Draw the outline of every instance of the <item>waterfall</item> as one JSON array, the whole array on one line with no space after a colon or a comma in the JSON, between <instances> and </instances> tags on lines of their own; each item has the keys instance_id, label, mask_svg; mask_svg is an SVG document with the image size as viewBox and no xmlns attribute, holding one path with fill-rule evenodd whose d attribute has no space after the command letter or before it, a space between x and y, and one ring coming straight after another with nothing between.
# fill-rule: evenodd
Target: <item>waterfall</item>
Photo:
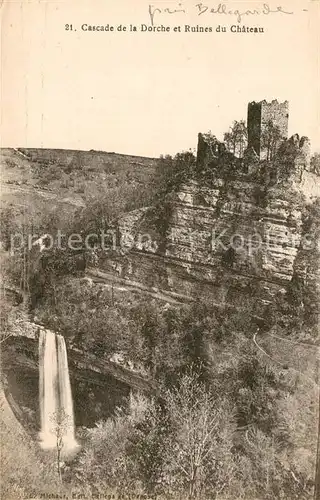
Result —
<instances>
[{"instance_id":1,"label":"waterfall","mask_svg":"<svg viewBox=\"0 0 320 500\"><path fill-rule=\"evenodd\" d=\"M51 420L56 413L58 408L57 401L57 363L56 342L54 333L49 331L43 332L41 330L39 338L39 381L40 403L41 432L40 435L41 443L45 449L55 447L56 443L55 435L52 429L54 425Z\"/></svg>"},{"instance_id":2,"label":"waterfall","mask_svg":"<svg viewBox=\"0 0 320 500\"><path fill-rule=\"evenodd\" d=\"M60 408L63 408L65 413L68 418L68 424L65 431L65 444L67 448L72 448L77 445L74 434L75 429L74 420L73 403L70 380L68 365L66 346L65 341L63 336L59 335L57 336L58 350L58 362L59 384Z\"/></svg>"},{"instance_id":3,"label":"waterfall","mask_svg":"<svg viewBox=\"0 0 320 500\"><path fill-rule=\"evenodd\" d=\"M39 340L39 391L41 428L40 435L40 443L43 450L57 447L57 437L61 437L63 446L63 450L68 451L73 450L78 446L74 434L75 430L73 408L73 404L65 340L61 335L56 335L52 332L47 330L45 331L40 331Z\"/></svg>"}]
</instances>

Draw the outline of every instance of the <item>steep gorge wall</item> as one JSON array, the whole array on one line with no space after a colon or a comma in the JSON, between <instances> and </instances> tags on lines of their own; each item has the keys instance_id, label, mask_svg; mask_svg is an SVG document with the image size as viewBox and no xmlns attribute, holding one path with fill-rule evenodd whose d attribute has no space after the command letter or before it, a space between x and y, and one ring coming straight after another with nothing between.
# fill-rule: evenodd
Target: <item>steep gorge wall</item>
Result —
<instances>
[{"instance_id":1,"label":"steep gorge wall","mask_svg":"<svg viewBox=\"0 0 320 500\"><path fill-rule=\"evenodd\" d=\"M247 176L236 180L228 180L218 176L209 187L194 181L187 182L171 200L166 230L164 236L157 228L153 211L145 209L128 214L119 221L119 227L122 256L117 259L101 255L99 262L100 267L122 278L142 283L150 288L180 293L189 297L206 296L219 305L236 305L247 300L254 302L257 315L281 290L285 290L295 273L306 274L306 265L301 264L306 258L305 251L298 270L296 265L303 240L303 213L307 202L305 194L310 195L310 191L304 188L315 182L308 178L313 175L305 171L299 182L292 178L287 184L277 184L266 190L264 185ZM312 196L316 199L316 190Z\"/></svg>"}]
</instances>

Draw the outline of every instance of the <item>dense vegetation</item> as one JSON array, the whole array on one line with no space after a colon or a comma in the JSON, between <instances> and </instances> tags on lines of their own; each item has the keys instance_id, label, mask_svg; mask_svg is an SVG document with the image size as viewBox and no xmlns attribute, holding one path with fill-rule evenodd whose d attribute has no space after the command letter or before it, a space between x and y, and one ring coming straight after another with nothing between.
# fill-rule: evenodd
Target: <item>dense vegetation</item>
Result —
<instances>
[{"instance_id":1,"label":"dense vegetation","mask_svg":"<svg viewBox=\"0 0 320 500\"><path fill-rule=\"evenodd\" d=\"M271 361L258 350L252 340L256 326L242 313L224 316L207 303L177 308L161 306L132 297L129 303L117 296L111 304L110 291L79 289L69 283L56 290L57 305L51 316L57 313L55 327L67 335L69 344L74 343L103 357L120 350L135 363L135 368L156 379L160 390L159 397L132 395L129 407L118 411L112 419L98 422L94 428L81 430L82 451L63 471L62 493L79 492L88 498L112 492L137 498L141 495L157 495L161 498L218 498L306 499L311 497L315 454L317 392L305 369L300 373L294 369L294 351L291 358L283 351L280 362ZM27 479L33 476L34 463L28 459L16 494L19 499L28 493ZM48 493L56 473L53 468L47 486ZM308 352L307 363L314 363L315 359ZM42 321L50 310L43 308ZM72 299L66 303L67 292ZM75 295L70 294L71 287Z\"/></svg>"},{"instance_id":2,"label":"dense vegetation","mask_svg":"<svg viewBox=\"0 0 320 500\"><path fill-rule=\"evenodd\" d=\"M297 273L286 294L279 295L263 319L253 319L248 303L240 304L237 310L218 308L203 299L194 297L194 303L180 306L165 304L134 293L115 291L112 286L98 285L83 277L89 252L72 252L55 249L42 253L20 250L6 257L3 268L7 281L25 290L29 297L32 316L49 328L64 335L68 346L108 360L115 355L127 367L153 380L157 387L156 395L132 393L128 407L118 408L112 418L97 422L95 427L77 430L83 448L76 457L63 464L62 483L58 478L54 457L40 452L34 442L19 428L17 435L6 417L1 428L6 437L4 444L4 498L19 499L30 497L36 489L38 494L80 495L84 498L106 497L111 493L117 496L173 498L232 499L311 499L315 460L318 385L314 376L317 358L318 313L316 293L312 286L306 287ZM107 199L104 193L86 200L86 205L66 214L58 208L35 219L23 220L16 218L12 206L2 212L2 239L6 252L10 249L10 234L21 231L25 236L31 231L54 234L61 228L68 235L75 232L85 235L112 228L116 218L129 209L138 208L147 200L154 204L160 230L165 234L170 208L170 196L179 189L182 183L191 178L203 179L213 175L211 170L199 172L192 151L161 159L153 183L148 184L148 193L134 192L123 185L110 189ZM306 232L312 232L318 238L319 205L315 202L307 211L304 222ZM10 334L10 308L5 304L5 334ZM314 253L310 265L316 269L319 253ZM224 156L231 169L235 166L226 150ZM230 136L231 150L243 147L234 143ZM8 410L4 399L2 407L5 415Z\"/></svg>"},{"instance_id":3,"label":"dense vegetation","mask_svg":"<svg viewBox=\"0 0 320 500\"><path fill-rule=\"evenodd\" d=\"M287 336L289 326L279 322L291 317L290 333L293 315L282 310L275 318L274 328L263 333L266 327L253 321L245 304L240 311L221 310L202 300L185 306L168 306L139 295L113 291L110 287L95 285L83 278L63 279L58 281L35 310L38 320L64 335L69 345L109 360L115 352L126 366L131 362L131 368L157 382L158 396L133 394L128 407L118 409L113 418L98 422L95 427L81 430L82 451L63 470L63 481L59 490L65 494L83 494L87 499L109 494L139 496L166 498L275 499L311 499L312 491L316 437L317 393L312 373L316 365L315 346L292 345L288 353L287 345L273 337L267 342L267 334ZM24 478L11 498L23 498L29 491ZM54 467L43 480L47 484L46 491L51 492L56 476ZM33 466L28 459L23 478L32 477ZM263 354L253 340L257 331L262 333L259 345L267 354ZM271 360L267 355L273 341ZM301 323L296 323L296 330L301 332ZM41 453L37 459L43 461Z\"/></svg>"}]
</instances>

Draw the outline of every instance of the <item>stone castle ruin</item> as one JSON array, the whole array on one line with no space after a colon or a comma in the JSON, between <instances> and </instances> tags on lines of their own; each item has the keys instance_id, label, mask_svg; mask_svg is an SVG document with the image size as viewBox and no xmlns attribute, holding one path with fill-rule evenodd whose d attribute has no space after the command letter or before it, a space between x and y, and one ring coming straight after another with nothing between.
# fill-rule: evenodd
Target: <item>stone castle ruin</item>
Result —
<instances>
[{"instance_id":1,"label":"stone castle ruin","mask_svg":"<svg viewBox=\"0 0 320 500\"><path fill-rule=\"evenodd\" d=\"M134 282L147 289L171 296L178 300L203 295L220 305L236 305L254 293L257 311L274 300L278 293L282 293L293 279L299 278L310 286L315 286L317 270L307 263L306 253L302 248L305 229L303 219L306 207L320 197L319 177L309 171L310 161L310 144L308 138L295 135L288 139L288 102L281 103L261 101L248 103L248 146L242 159L228 152L224 144L203 134L198 135L197 170L202 176L186 180L167 202L165 229L160 231L157 222L157 211L154 207L144 208L127 214L119 220L118 229L122 246L119 258L102 254L99 264L99 268L126 282ZM271 159L267 152L268 142L263 142L269 128L276 131L276 142ZM239 248L234 248L236 239L240 240Z\"/></svg>"},{"instance_id":2,"label":"stone castle ruin","mask_svg":"<svg viewBox=\"0 0 320 500\"><path fill-rule=\"evenodd\" d=\"M260 102L250 102L248 106L247 122L248 132L248 148L253 148L253 149L260 159L267 159L268 155L268 126L272 125L274 127L278 129L279 133L277 140L276 148L278 148L281 142L287 139L288 135L289 107L288 100L280 104L276 99L269 103L264 100Z\"/></svg>"},{"instance_id":3,"label":"stone castle ruin","mask_svg":"<svg viewBox=\"0 0 320 500\"><path fill-rule=\"evenodd\" d=\"M198 133L197 162L199 168L218 168L222 174L229 175L230 169L225 168L226 163L233 165L233 172L241 173L256 177L260 174L263 182L291 180L301 182L303 171L310 171L311 146L308 138L297 134L288 139L289 104L287 100L280 104L276 99L269 103L264 100L260 102L253 101L248 104L247 135L247 146L241 159L227 152L225 143L216 140L208 139L208 134Z\"/></svg>"}]
</instances>

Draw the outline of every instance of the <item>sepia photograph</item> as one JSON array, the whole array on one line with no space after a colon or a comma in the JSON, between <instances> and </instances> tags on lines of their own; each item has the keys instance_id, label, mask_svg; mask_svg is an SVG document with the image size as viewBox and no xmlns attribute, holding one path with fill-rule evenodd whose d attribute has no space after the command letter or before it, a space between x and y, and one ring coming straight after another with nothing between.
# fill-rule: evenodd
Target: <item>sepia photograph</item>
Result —
<instances>
[{"instance_id":1,"label":"sepia photograph","mask_svg":"<svg viewBox=\"0 0 320 500\"><path fill-rule=\"evenodd\" d=\"M320 100L320 1L316 0L272 0L267 3L252 0L198 1L94 0L5 0L1 1L0 292L1 500L65 499L70 500L320 500Z\"/></svg>"}]
</instances>

